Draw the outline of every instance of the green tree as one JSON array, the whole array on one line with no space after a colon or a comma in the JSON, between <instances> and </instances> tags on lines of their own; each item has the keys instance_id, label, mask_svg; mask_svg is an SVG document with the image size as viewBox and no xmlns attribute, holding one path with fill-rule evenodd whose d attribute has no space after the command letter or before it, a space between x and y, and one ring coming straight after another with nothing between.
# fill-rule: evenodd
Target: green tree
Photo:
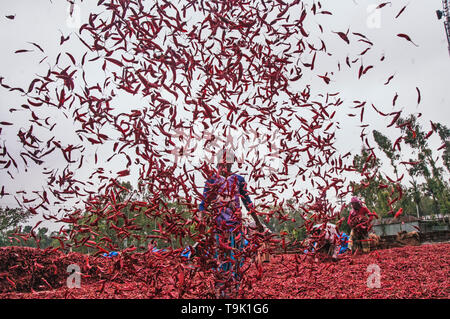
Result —
<instances>
[{"instance_id":1,"label":"green tree","mask_svg":"<svg viewBox=\"0 0 450 319\"><path fill-rule=\"evenodd\" d=\"M391 142L388 137L387 137L380 132L374 129L373 133L374 139L378 146L385 154L388 158L392 167L393 167L396 176L398 179L398 174L397 165L399 158L400 160L400 155L398 149L394 148Z\"/></svg>"},{"instance_id":2,"label":"green tree","mask_svg":"<svg viewBox=\"0 0 450 319\"><path fill-rule=\"evenodd\" d=\"M411 115L407 118L399 118L396 125L401 128L404 135L404 142L412 148L414 158L410 158L409 162L414 162L414 165L410 165L408 171L413 180L413 187L416 193L420 188L424 195L431 197L433 202L432 207L432 213L445 213L449 211L450 207L450 194L448 182L443 167L439 167L436 159L432 156L435 155L429 146L428 141L428 134L424 131L422 127L418 122L416 116ZM444 166L448 169L449 143L448 139L450 135L450 130L442 124L436 123L434 126L445 146L445 150L443 156ZM415 178L422 178L425 182L421 184L415 181ZM417 193L414 198L417 202Z\"/></svg>"},{"instance_id":3,"label":"green tree","mask_svg":"<svg viewBox=\"0 0 450 319\"><path fill-rule=\"evenodd\" d=\"M446 127L446 126L439 123L435 123L434 125L443 144L444 149L442 157L443 163L449 173L450 171L450 129Z\"/></svg>"},{"instance_id":4,"label":"green tree","mask_svg":"<svg viewBox=\"0 0 450 319\"><path fill-rule=\"evenodd\" d=\"M115 199L115 204L111 205L110 199L104 196L100 196L96 204L87 212L83 213L77 225L70 225L75 237L72 240L76 251L90 253L97 250L78 244L86 240L93 241L99 246L109 250L121 250L133 245L140 251L145 250L151 241L157 248L180 248L194 243L193 234L195 230L194 224L189 222L190 216L190 204L179 201L172 201L163 197L153 199L154 195L147 192L141 186L135 191L129 182L122 182L113 191L121 189ZM163 231L170 234L167 239L150 237L159 234L160 226ZM136 202L150 203L151 209L146 205L142 207Z\"/></svg>"},{"instance_id":5,"label":"green tree","mask_svg":"<svg viewBox=\"0 0 450 319\"><path fill-rule=\"evenodd\" d=\"M0 208L0 246L6 246L11 244L8 238L10 233L17 228L22 224L27 222L32 215L30 211L25 211L21 209L17 208Z\"/></svg>"},{"instance_id":6,"label":"green tree","mask_svg":"<svg viewBox=\"0 0 450 319\"><path fill-rule=\"evenodd\" d=\"M396 187L401 187L402 192L403 194L401 198L398 202L399 206L403 208L405 212L409 213L415 212L420 209L421 205L421 193L419 189L418 185L416 181L413 176L411 184L413 188L407 188L401 185L396 185ZM401 157L399 149L394 147L389 138L384 135L380 132L374 129L373 133L374 139L377 144L379 148L387 157L394 171L395 175L398 180L399 174L398 170L399 164Z\"/></svg>"}]
</instances>

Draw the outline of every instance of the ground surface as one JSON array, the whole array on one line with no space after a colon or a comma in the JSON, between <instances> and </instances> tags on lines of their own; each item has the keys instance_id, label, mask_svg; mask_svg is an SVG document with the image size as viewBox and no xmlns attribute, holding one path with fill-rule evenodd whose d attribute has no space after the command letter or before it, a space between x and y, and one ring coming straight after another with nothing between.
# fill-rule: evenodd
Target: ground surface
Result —
<instances>
[{"instance_id":1,"label":"ground surface","mask_svg":"<svg viewBox=\"0 0 450 319\"><path fill-rule=\"evenodd\" d=\"M246 274L244 283L241 288L240 297L245 298L434 298L450 298L450 243L411 246L375 251L368 254L355 256L345 255L336 263L331 261L315 262L303 255L278 255L272 258L270 262L263 265L262 273L252 264ZM55 252L51 253L34 249L12 248L0 248L0 298L181 298L212 298L213 279L210 274L189 272L189 266L181 266L179 260L168 262L160 258L142 254L132 259L107 260L101 257L97 258L74 254L65 255ZM67 289L67 265L74 264L81 264L81 288ZM379 269L379 288L368 288L368 281L375 286L377 282L373 272Z\"/></svg>"}]
</instances>

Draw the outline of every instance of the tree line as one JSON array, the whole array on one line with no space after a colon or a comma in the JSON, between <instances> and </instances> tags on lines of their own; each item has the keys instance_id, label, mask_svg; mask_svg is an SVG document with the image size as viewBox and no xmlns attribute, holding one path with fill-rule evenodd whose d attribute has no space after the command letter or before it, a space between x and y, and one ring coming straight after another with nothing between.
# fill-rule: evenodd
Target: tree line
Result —
<instances>
[{"instance_id":1,"label":"tree line","mask_svg":"<svg viewBox=\"0 0 450 319\"><path fill-rule=\"evenodd\" d=\"M409 158L403 158L404 154L400 148L398 141L393 142L379 131L373 130L373 137L380 152L385 155L394 173L393 180L382 173L382 160L371 150L363 147L360 153L353 156L353 169L363 176L362 180L351 184L354 195L360 197L371 211L376 211L379 217L392 217L392 212L402 208L405 215L421 216L448 213L450 206L450 188L448 180L450 169L450 131L446 126L439 123L432 123L432 130L427 132L418 122L416 116L412 115L407 118L398 118L397 125L403 134L401 138L410 149ZM142 211L131 209L130 205L124 205L120 216L113 225L120 228L131 220L136 227L126 234L120 234L111 228L111 221L106 217L99 218L86 213L80 220L78 227L88 226L95 222L95 230L102 235L88 238L97 242L102 238L107 238L111 245L121 250L132 245L145 249L149 242L148 238L158 232L158 227L170 218L167 214L149 219ZM0 208L0 246L23 246L36 247L36 237L41 248L60 246L62 237L55 231L51 232L45 227L34 229L30 226L20 227L30 219L32 213L19 209ZM307 234L304 226L304 220L300 215L305 216L301 208L295 209L291 204L288 209L282 209L285 218L271 218L267 225L274 233L286 235L290 241L303 240ZM177 248L193 244L193 239L189 236L180 235L169 240L151 239L152 245L162 248ZM192 216L184 203L164 201L165 209L182 221L188 221ZM440 160L429 146L428 138L433 134L437 134L442 142L443 151ZM346 207L341 215L344 219L340 226L340 230L349 233L350 229L346 221L350 210ZM81 242L91 234L80 232L71 239L76 242ZM85 253L90 253L96 250L82 245L73 250ZM131 184L128 182L120 184L131 193L136 193ZM189 234L195 232L194 224L188 222ZM144 200L152 194L136 194ZM125 202L125 195L120 195L117 202ZM34 236L12 236L16 234L30 234L31 230ZM406 174L410 177L406 184L407 179Z\"/></svg>"}]
</instances>

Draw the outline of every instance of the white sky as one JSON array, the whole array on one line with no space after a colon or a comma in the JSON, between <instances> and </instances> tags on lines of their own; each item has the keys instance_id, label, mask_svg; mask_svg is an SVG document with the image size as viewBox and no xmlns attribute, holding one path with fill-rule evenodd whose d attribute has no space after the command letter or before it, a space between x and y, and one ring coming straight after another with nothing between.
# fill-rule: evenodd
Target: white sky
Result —
<instances>
[{"instance_id":1,"label":"white sky","mask_svg":"<svg viewBox=\"0 0 450 319\"><path fill-rule=\"evenodd\" d=\"M372 103L385 112L403 110L403 115L421 112L424 129L429 130L429 120L450 126L450 101L448 93L450 78L450 59L442 20L438 22L435 12L443 3L439 0L422 1L418 0L396 1L375 13L367 10L383 1L363 1L344 0L340 1L322 1L323 10L332 12L333 16L324 15L316 16L308 15L307 22L311 27L317 22L322 24L326 30L358 32L367 36L375 45L362 59L364 66L372 65L376 66L358 81L359 62L350 70L344 65L346 56L355 57L368 46L357 43L357 36L350 36L350 47L335 34L330 32L320 35L332 56L318 58L314 72L306 74L298 84L301 89L306 84L311 84L313 93L328 92L340 92L339 97L345 101L335 118L340 122L340 130L336 131L336 147L341 155L349 151L356 153L361 149L359 111L351 110L354 100L368 101L363 122L370 124L370 130L377 129L394 139L399 136L399 130L386 130L386 119L379 116L368 106ZM69 61L63 52L70 52L79 61L85 49L75 37L77 25L86 21L91 11L95 10L96 1L84 1L75 7L74 18L68 17L69 5L63 1L34 0L2 1L0 5L0 39L2 44L0 76L5 78L4 82L12 86L27 87L34 77L47 71L49 64L53 64L58 51L63 53L62 59ZM21 116L22 112L9 113L9 108L19 108L27 100L17 94L0 88L0 121L14 122L15 126L3 127L0 142L5 141L9 152L19 154L21 145L16 135L19 128L28 129L27 117ZM41 190L46 183L39 168L31 167L27 172L23 170L13 173L16 179L12 180L4 170L0 171L0 187L5 185L7 191L13 193L18 190ZM52 116L58 123L54 131L60 140L66 143L80 143L74 136L73 120L53 111L46 116ZM85 165L75 173L85 182L92 172L95 148L86 145ZM115 101L115 106L120 105L125 111L136 108L145 103L145 98L119 97ZM64 169L66 162L59 156L49 156L43 167ZM92 85L104 78L104 74L96 72L100 67L92 66L86 70ZM335 71L332 81L328 86L316 76ZM1 206L15 206L15 199L9 195L0 199ZM110 168L113 173L123 169L124 161L117 161ZM400 32L408 34L418 47L397 36ZM71 35L71 40L59 46L60 34ZM420 88L422 99L421 105L417 106L416 86ZM112 155L111 146L108 153L99 152L100 161ZM395 16L406 3L408 7L399 18L395 20ZM45 55L28 43L35 42L44 49ZM32 49L32 53L13 54L18 49ZM392 108L392 99L396 93L400 94L396 106ZM435 148L442 143L436 138L429 141ZM394 73L394 78L388 86L382 85ZM198 176L198 187L203 187L203 179ZM9 20L4 16L16 14L15 20ZM247 180L250 186L257 187L255 181ZM348 113L358 114L355 118L347 118ZM337 72L338 60L343 71ZM384 62L379 61L383 54L386 58ZM47 60L39 64L40 60L46 56ZM386 172L390 173L391 169L386 166Z\"/></svg>"}]
</instances>

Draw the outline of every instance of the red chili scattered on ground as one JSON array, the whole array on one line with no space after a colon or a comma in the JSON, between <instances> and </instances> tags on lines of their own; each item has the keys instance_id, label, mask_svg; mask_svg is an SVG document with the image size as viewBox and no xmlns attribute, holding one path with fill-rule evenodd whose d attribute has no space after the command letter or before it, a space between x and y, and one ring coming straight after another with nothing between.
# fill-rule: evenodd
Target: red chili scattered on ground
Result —
<instances>
[{"instance_id":1,"label":"red chili scattered on ground","mask_svg":"<svg viewBox=\"0 0 450 319\"><path fill-rule=\"evenodd\" d=\"M247 272L237 297L246 298L376 298L450 298L450 243L441 243L388 249L355 256L344 254L338 262L315 262L304 255L278 255L273 257L270 263L263 264L263 277L256 282L257 270L254 266ZM91 268L87 271L85 255L77 254L44 254L43 250L17 247L0 248L0 298L36 299L55 298L213 298L213 277L207 273L188 271L196 262L181 268L169 267L180 262L170 255L165 260L150 254L137 254L110 259L88 257ZM66 266L77 262L82 269L81 288L66 288ZM371 273L367 271L369 265L374 264L380 267L380 288L368 288L367 281ZM40 278L44 278L56 289L49 289ZM50 270L56 264L57 274ZM35 267L36 262L42 265L42 269Z\"/></svg>"}]
</instances>

